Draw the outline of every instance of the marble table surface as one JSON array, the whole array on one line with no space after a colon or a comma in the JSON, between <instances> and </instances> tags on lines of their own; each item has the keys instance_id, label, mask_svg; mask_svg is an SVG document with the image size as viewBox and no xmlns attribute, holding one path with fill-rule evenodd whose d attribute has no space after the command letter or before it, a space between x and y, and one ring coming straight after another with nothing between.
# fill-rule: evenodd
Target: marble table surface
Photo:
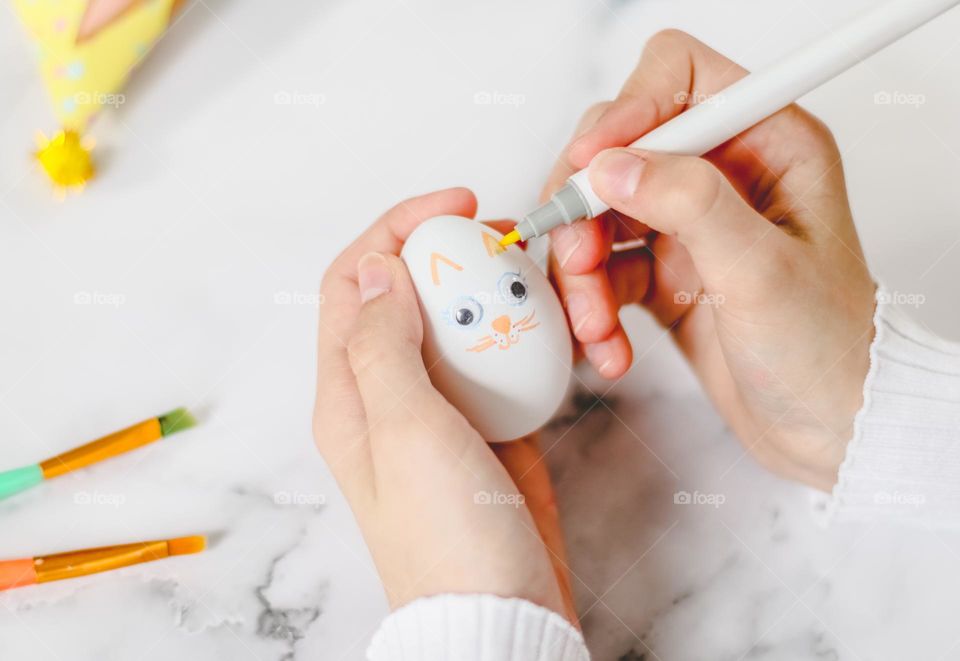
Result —
<instances>
[{"instance_id":1,"label":"marble table surface","mask_svg":"<svg viewBox=\"0 0 960 661\"><path fill-rule=\"evenodd\" d=\"M349 509L310 441L318 281L327 263L377 214L403 197L453 184L476 190L483 218L513 217L530 207L554 157L588 104L614 95L651 33L668 26L685 28L748 66L758 66L872 3L868 0L586 0L456 3L442 0L250 2L204 0L189 7L124 91L124 104L95 125L102 177L82 195L56 200L28 157L35 131L54 125L26 40L7 2L0 17L0 469L24 464L182 403L199 411L203 424L193 431L0 503L0 558L202 531L215 537L208 553L0 595L0 658L5 661L256 660L359 659L387 605ZM629 376L613 387L582 371L576 397L545 433L572 558L575 588L589 646L599 660L960 659L960 534L869 525L820 530L810 515L807 491L766 474L742 450L706 401L669 340L640 310L623 314L638 355ZM944 335L960 340L956 285L960 275L960 122L960 13L953 12L803 100L833 127L844 152L854 210L872 269L895 291L914 295L917 317ZM675 505L679 491L712 495L711 504Z\"/></svg>"}]
</instances>

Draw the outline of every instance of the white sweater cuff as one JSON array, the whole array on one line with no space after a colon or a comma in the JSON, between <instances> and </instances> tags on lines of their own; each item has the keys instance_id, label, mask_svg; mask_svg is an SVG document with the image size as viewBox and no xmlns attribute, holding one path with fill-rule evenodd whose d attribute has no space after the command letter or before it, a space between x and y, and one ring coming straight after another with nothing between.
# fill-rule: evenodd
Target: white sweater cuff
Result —
<instances>
[{"instance_id":1,"label":"white sweater cuff","mask_svg":"<svg viewBox=\"0 0 960 661\"><path fill-rule=\"evenodd\" d=\"M947 527L960 526L960 345L944 341L911 319L893 303L898 299L881 287L877 291L876 334L870 353L871 363L864 387L863 405L855 420L854 433L832 494L815 496L814 504L823 523L847 520L884 520Z\"/></svg>"},{"instance_id":2,"label":"white sweater cuff","mask_svg":"<svg viewBox=\"0 0 960 661\"><path fill-rule=\"evenodd\" d=\"M589 661L589 656L581 633L559 614L525 600L484 594L444 594L415 600L390 614L381 624L367 651L369 661L446 661L453 658L459 661Z\"/></svg>"}]
</instances>

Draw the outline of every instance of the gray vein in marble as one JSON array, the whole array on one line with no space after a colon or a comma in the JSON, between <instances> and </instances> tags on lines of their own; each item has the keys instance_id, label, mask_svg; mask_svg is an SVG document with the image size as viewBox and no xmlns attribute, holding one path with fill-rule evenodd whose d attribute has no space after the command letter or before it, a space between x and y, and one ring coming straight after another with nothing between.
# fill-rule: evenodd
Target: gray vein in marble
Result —
<instances>
[{"instance_id":1,"label":"gray vein in marble","mask_svg":"<svg viewBox=\"0 0 960 661\"><path fill-rule=\"evenodd\" d=\"M305 637L310 626L318 620L323 611L319 603L314 605L286 608L279 607L267 594L274 584L278 565L291 553L299 547L306 537L306 529L301 529L300 535L294 544L272 558L263 581L254 588L254 594L261 608L257 621L256 634L261 637L282 641L287 647L287 651L281 656L279 661L293 661L296 657L296 645Z\"/></svg>"}]
</instances>

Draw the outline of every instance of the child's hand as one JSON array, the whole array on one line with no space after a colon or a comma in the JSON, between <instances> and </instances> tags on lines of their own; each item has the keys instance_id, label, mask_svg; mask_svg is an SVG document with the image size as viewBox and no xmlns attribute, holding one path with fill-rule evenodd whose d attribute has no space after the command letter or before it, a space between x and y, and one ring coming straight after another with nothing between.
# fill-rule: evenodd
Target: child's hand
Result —
<instances>
[{"instance_id":1,"label":"child's hand","mask_svg":"<svg viewBox=\"0 0 960 661\"><path fill-rule=\"evenodd\" d=\"M422 322L412 282L398 254L406 237L424 219L447 213L471 217L477 208L473 195L465 189L451 189L409 200L386 213L334 262L323 279L319 345L318 390L314 420L315 440L355 513L386 590L392 609L421 596L443 593L485 593L524 598L564 614L563 597L550 559L528 507L517 498L518 490L504 465L462 415L432 386L421 356ZM550 515L549 503L533 503ZM524 474L536 475L535 467L527 465ZM517 442L518 452L528 447Z\"/></svg>"},{"instance_id":2,"label":"child's hand","mask_svg":"<svg viewBox=\"0 0 960 661\"><path fill-rule=\"evenodd\" d=\"M642 303L671 331L713 400L742 442L760 461L784 475L826 490L834 484L861 400L873 334L874 284L865 264L848 205L839 151L825 125L793 105L701 159L610 148L628 144L682 111L687 103L723 103L722 95L710 97L745 75L746 71L683 32L669 31L655 36L616 100L589 110L547 185L546 196L560 187L568 175L590 164L593 190L613 209L600 219L560 228L553 233L554 271L572 326L588 360L608 379L623 375L631 363L631 348L617 317L619 306ZM649 248L611 254L611 242L646 237Z\"/></svg>"}]
</instances>

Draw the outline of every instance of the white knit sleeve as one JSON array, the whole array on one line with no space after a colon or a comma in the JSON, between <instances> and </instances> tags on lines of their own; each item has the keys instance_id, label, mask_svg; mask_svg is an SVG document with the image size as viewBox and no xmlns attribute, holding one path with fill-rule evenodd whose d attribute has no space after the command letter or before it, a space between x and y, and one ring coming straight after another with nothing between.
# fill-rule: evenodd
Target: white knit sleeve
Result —
<instances>
[{"instance_id":1,"label":"white knit sleeve","mask_svg":"<svg viewBox=\"0 0 960 661\"><path fill-rule=\"evenodd\" d=\"M943 340L913 320L897 304L897 298L881 287L877 292L876 333L870 352L871 363L864 387L863 405L855 420L854 433L832 494L816 496L814 502L823 523L847 520L885 520L940 527L960 527L960 345Z\"/></svg>"},{"instance_id":2,"label":"white knit sleeve","mask_svg":"<svg viewBox=\"0 0 960 661\"><path fill-rule=\"evenodd\" d=\"M382 622L367 651L369 661L565 661L589 661L589 656L581 633L559 614L522 599L510 599L484 594L443 594L415 600L393 612Z\"/></svg>"}]
</instances>

